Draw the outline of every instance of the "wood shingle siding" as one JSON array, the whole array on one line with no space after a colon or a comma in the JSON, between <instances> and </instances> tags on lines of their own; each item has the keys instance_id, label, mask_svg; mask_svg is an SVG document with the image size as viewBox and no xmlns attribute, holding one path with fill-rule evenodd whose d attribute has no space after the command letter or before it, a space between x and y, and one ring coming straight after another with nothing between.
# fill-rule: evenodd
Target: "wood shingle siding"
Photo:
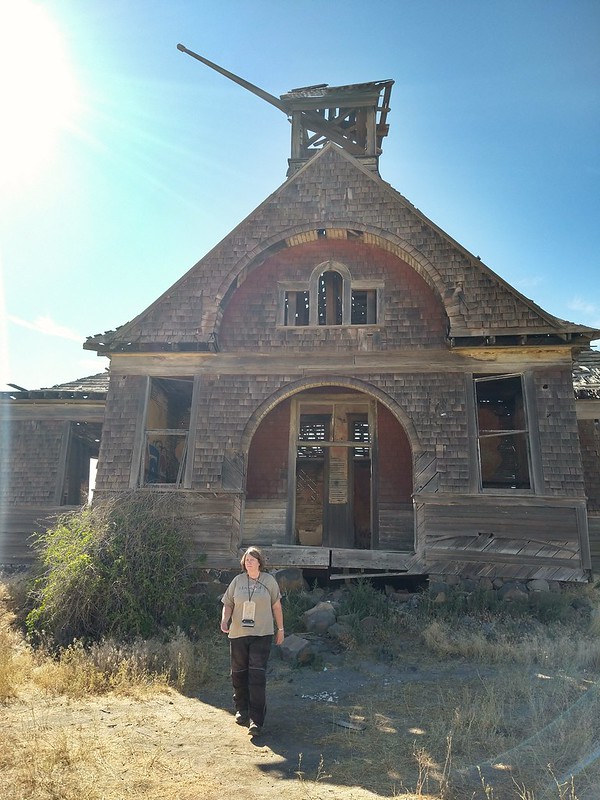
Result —
<instances>
[{"instance_id":1,"label":"wood shingle siding","mask_svg":"<svg viewBox=\"0 0 600 800\"><path fill-rule=\"evenodd\" d=\"M242 545L263 544L273 565L413 574L579 581L588 579L591 563L586 510L600 509L597 425L592 407L583 410L573 391L573 355L599 332L555 318L515 290L378 176L376 155L355 158L329 143L318 152L293 157L288 180L147 309L119 329L89 338L85 346L110 357L110 380L100 449L96 498L130 491L165 492L176 498L185 526L209 567L235 568ZM58 410L42 432L28 419L38 449L55 453L29 502L56 502L57 448L65 455ZM600 396L591 366L580 364L580 391L595 404ZM34 455L22 441L23 459L30 463ZM152 469L161 448L164 470ZM599 558L594 522L592 558ZM16 486L27 480L15 466Z\"/></svg>"},{"instance_id":2,"label":"wood shingle siding","mask_svg":"<svg viewBox=\"0 0 600 800\"><path fill-rule=\"evenodd\" d=\"M261 267L273 249L279 249L303 234L313 237L315 230L335 230L331 240L341 245L339 230L362 234L364 244L373 244L402 258L436 293L450 321L450 336L460 337L474 333L548 333L558 329L555 319L517 293L480 261L442 231L396 191L335 146L328 146L290 179L148 309L118 331L89 341L87 346L94 347L94 341L105 341L105 347L135 351L136 345L170 343L176 326L177 342L208 343L212 332L219 332L222 309L253 269ZM177 324L172 323L176 312Z\"/></svg>"}]
</instances>

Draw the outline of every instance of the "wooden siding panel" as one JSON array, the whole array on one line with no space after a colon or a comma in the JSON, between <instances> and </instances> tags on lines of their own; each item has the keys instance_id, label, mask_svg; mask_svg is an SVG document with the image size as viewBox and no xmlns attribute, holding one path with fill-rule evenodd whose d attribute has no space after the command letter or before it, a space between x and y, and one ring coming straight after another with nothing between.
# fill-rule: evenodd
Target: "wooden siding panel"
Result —
<instances>
[{"instance_id":1,"label":"wooden siding panel","mask_svg":"<svg viewBox=\"0 0 600 800\"><path fill-rule=\"evenodd\" d=\"M223 314L219 342L223 351L252 351L285 348L286 352L314 351L317 344L336 347L337 352L386 349L392 344L403 347L441 345L445 342L447 323L443 306L438 297L412 267L392 253L374 245L361 242L328 238L279 251L261 263L259 268L251 271L233 294ZM367 331L358 325L284 327L278 324L281 314L281 294L277 284L303 285L309 290L309 279L315 266L326 261L333 261L344 264L350 271L353 281L385 286L385 309L381 319Z\"/></svg>"},{"instance_id":2,"label":"wooden siding panel","mask_svg":"<svg viewBox=\"0 0 600 800\"><path fill-rule=\"evenodd\" d=\"M0 565L30 565L35 559L32 535L44 531L53 525L59 515L73 510L77 507L65 506L35 506L25 505L5 509L2 519L2 536L0 546Z\"/></svg>"},{"instance_id":3,"label":"wooden siding panel","mask_svg":"<svg viewBox=\"0 0 600 800\"><path fill-rule=\"evenodd\" d=\"M287 500L248 500L245 505L242 538L242 542L244 546L256 545L261 546L270 546L285 543Z\"/></svg>"},{"instance_id":4,"label":"wooden siding panel","mask_svg":"<svg viewBox=\"0 0 600 800\"><path fill-rule=\"evenodd\" d=\"M113 376L110 380L99 456L96 488L98 492L127 491L130 486L130 480L139 416L140 405L144 396L146 385L146 378L142 376Z\"/></svg>"},{"instance_id":5,"label":"wooden siding panel","mask_svg":"<svg viewBox=\"0 0 600 800\"><path fill-rule=\"evenodd\" d=\"M424 547L429 570L447 574L453 564L469 565L486 562L493 566L494 576L531 578L532 570L539 568L562 570L562 576L572 573L580 580L586 566L580 543L587 533L580 530L580 503L558 504L539 498L529 500L520 496L519 501L472 498L454 499L454 502L438 502L426 503L420 508L422 531L425 537Z\"/></svg>"},{"instance_id":6,"label":"wooden siding panel","mask_svg":"<svg viewBox=\"0 0 600 800\"><path fill-rule=\"evenodd\" d=\"M458 503L454 505L440 506L427 505L427 520L428 536L435 537L451 535L480 535L489 534L502 537L534 539L542 542L558 538L578 543L579 539L575 509L572 507L517 506L506 504L475 504L469 505Z\"/></svg>"},{"instance_id":7,"label":"wooden siding panel","mask_svg":"<svg viewBox=\"0 0 600 800\"><path fill-rule=\"evenodd\" d=\"M61 420L25 420L12 422L3 433L0 481L0 503L14 506L27 505L35 506L54 505L57 486L61 479L58 473L60 457L64 437L68 429L66 423Z\"/></svg>"},{"instance_id":8,"label":"wooden siding panel","mask_svg":"<svg viewBox=\"0 0 600 800\"><path fill-rule=\"evenodd\" d=\"M385 551L401 551L406 552L414 550L415 533L414 528L414 515L412 507L405 504L397 504L387 503L379 505L379 540L377 549Z\"/></svg>"},{"instance_id":9,"label":"wooden siding panel","mask_svg":"<svg viewBox=\"0 0 600 800\"><path fill-rule=\"evenodd\" d=\"M543 493L574 497L584 497L584 473L582 461L571 365L567 364L560 368L540 370L533 373L537 404L537 419L530 422L538 425L544 481Z\"/></svg>"},{"instance_id":10,"label":"wooden siding panel","mask_svg":"<svg viewBox=\"0 0 600 800\"><path fill-rule=\"evenodd\" d=\"M588 500L588 510L593 513L600 513L600 427L594 419L580 419L578 423L579 437L581 444L585 489Z\"/></svg>"}]
</instances>

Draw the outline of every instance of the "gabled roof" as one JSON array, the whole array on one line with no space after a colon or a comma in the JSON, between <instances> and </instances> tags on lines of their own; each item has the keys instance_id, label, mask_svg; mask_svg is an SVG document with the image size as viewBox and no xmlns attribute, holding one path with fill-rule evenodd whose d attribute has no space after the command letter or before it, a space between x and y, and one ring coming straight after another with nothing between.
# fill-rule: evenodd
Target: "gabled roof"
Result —
<instances>
[{"instance_id":1,"label":"gabled roof","mask_svg":"<svg viewBox=\"0 0 600 800\"><path fill-rule=\"evenodd\" d=\"M88 338L83 347L101 352L178 351L208 351L216 334L222 307L247 273L276 250L297 244L302 235L332 228L347 229L368 241L395 252L417 270L438 294L449 316L449 341L456 346L502 342L513 344L535 341L539 345L561 341L600 339L600 331L559 319L526 298L418 210L408 200L350 154L330 143L296 172L188 272L136 318L117 329Z\"/></svg>"}]
</instances>

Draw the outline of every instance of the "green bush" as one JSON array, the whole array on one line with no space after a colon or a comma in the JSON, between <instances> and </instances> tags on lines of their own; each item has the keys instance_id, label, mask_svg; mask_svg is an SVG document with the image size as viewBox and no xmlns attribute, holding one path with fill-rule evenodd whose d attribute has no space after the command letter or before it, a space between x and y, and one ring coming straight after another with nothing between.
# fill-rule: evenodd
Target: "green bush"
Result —
<instances>
[{"instance_id":1,"label":"green bush","mask_svg":"<svg viewBox=\"0 0 600 800\"><path fill-rule=\"evenodd\" d=\"M354 583L350 584L345 590L340 605L339 615L353 615L358 620L368 617L376 617L383 621L388 618L390 611L386 596L382 592L377 590L367 579L359 579Z\"/></svg>"},{"instance_id":2,"label":"green bush","mask_svg":"<svg viewBox=\"0 0 600 800\"><path fill-rule=\"evenodd\" d=\"M105 501L60 517L55 526L37 537L36 542L43 570L33 584L33 607L25 620L31 636L48 639L51 644L65 645L77 639L97 641L105 637L127 639L151 637L178 626L185 627L190 615L190 590L194 575L194 567L189 541L174 508L175 498L145 493L133 493L124 497Z\"/></svg>"}]
</instances>

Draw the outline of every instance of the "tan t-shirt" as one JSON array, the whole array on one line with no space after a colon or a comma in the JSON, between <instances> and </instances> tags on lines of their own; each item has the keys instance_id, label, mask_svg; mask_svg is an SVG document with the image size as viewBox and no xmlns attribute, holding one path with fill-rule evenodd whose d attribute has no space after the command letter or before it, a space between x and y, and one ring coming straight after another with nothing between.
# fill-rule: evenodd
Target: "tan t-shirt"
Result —
<instances>
[{"instance_id":1,"label":"tan t-shirt","mask_svg":"<svg viewBox=\"0 0 600 800\"><path fill-rule=\"evenodd\" d=\"M238 638L244 636L258 636L273 635L274 629L272 607L281 597L279 586L275 578L271 574L260 572L257 581L249 578L248 574L244 572L233 579L222 598L222 603L233 608L233 612L228 634L229 638ZM241 625L243 606L244 602L250 600L255 603L255 625L251 627L245 627Z\"/></svg>"}]
</instances>

